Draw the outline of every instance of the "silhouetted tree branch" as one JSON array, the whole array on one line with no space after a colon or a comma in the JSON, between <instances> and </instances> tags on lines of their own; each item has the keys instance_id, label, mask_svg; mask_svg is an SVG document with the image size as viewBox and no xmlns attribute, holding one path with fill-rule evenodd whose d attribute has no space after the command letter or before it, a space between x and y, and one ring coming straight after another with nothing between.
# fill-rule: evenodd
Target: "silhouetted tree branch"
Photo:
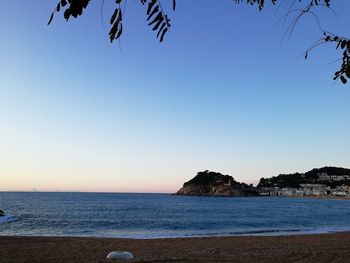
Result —
<instances>
[{"instance_id":1,"label":"silhouetted tree branch","mask_svg":"<svg viewBox=\"0 0 350 263\"><path fill-rule=\"evenodd\" d=\"M314 43L305 53L304 57L307 59L310 51L319 46L325 44L335 44L335 49L341 51L342 57L338 61L342 61L339 70L334 73L334 80L340 79L343 84L347 84L347 79L350 79L350 39L334 34L323 29L315 11L315 7L324 7L334 12L331 7L331 0L291 0L291 3L286 14L281 18L286 22L290 17L291 21L287 28L284 38L292 35L297 24L304 15L309 15L313 16L317 23L320 30L324 36ZM140 2L146 9L147 16L146 20L151 29L157 33L156 36L162 43L171 26L170 20L162 7L161 0L140 0ZM91 0L60 0L51 15L48 24L51 24L55 14L64 9L63 16L67 21L71 17L77 18L82 15L84 11L88 6ZM116 6L111 16L110 21L111 28L109 32L110 42L119 39L123 32L123 26L122 21L123 13L120 4L128 0L113 0ZM233 0L234 3L239 4L244 3L257 6L260 11L265 7L266 1L276 5L279 0ZM172 9L175 10L176 6L176 0L170 0L172 3ZM299 7L295 6L298 3L305 6Z\"/></svg>"},{"instance_id":2,"label":"silhouetted tree branch","mask_svg":"<svg viewBox=\"0 0 350 263\"><path fill-rule=\"evenodd\" d=\"M170 20L167 15L166 15L162 6L160 0L140 0L141 4L148 8L146 11L148 24L152 29L153 31L157 31L156 35L160 42L162 42L166 33L168 32L171 25ZM71 16L75 18L82 15L84 11L87 7L91 0L60 0L49 18L48 25L53 21L54 15L64 9L64 18L68 21ZM117 39L121 36L123 31L121 2L127 0L114 0L116 7L110 19L111 28L109 32L110 41L112 42ZM176 0L172 0L173 10L175 10L176 4Z\"/></svg>"}]
</instances>

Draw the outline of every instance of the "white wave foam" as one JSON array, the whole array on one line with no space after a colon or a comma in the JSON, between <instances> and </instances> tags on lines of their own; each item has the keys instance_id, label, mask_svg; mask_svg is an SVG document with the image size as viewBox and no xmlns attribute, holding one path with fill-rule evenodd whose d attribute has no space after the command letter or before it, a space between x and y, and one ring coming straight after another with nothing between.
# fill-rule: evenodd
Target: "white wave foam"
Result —
<instances>
[{"instance_id":1,"label":"white wave foam","mask_svg":"<svg viewBox=\"0 0 350 263\"><path fill-rule=\"evenodd\" d=\"M3 223L16 221L20 219L20 217L11 215L4 215L6 216L1 216L0 219L0 224L4 224Z\"/></svg>"}]
</instances>

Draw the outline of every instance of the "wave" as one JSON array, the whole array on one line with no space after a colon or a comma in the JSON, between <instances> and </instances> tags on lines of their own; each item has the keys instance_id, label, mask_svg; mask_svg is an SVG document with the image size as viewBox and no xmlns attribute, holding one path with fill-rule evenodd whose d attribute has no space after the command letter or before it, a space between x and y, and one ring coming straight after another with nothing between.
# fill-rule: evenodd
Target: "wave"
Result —
<instances>
[{"instance_id":1,"label":"wave","mask_svg":"<svg viewBox=\"0 0 350 263\"><path fill-rule=\"evenodd\" d=\"M19 220L20 218L19 216L9 215L3 215L5 216L1 216L0 219L0 224L11 222Z\"/></svg>"},{"instance_id":2,"label":"wave","mask_svg":"<svg viewBox=\"0 0 350 263\"><path fill-rule=\"evenodd\" d=\"M321 234L342 232L346 232L350 231L350 227L329 227L325 228L318 228L296 229L268 229L252 230L213 232L206 232L184 233L164 233L160 232L156 233L142 233L144 234L136 233L122 233L113 235L102 235L93 235L91 236L100 237L126 238L135 239L151 239L174 238L178 238L201 237L219 237L242 236L279 236L302 235L306 235Z\"/></svg>"}]
</instances>

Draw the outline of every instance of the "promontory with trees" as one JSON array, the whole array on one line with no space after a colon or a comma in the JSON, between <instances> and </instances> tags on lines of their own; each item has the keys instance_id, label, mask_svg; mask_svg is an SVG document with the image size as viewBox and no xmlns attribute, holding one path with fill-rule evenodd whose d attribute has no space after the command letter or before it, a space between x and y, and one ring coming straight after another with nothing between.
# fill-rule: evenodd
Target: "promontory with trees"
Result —
<instances>
[{"instance_id":1,"label":"promontory with trees","mask_svg":"<svg viewBox=\"0 0 350 263\"><path fill-rule=\"evenodd\" d=\"M234 180L232 176L227 175L223 175L219 173L206 170L202 172L198 172L196 176L192 179L184 183L183 187L175 194L180 195L205 196L258 196L259 194L256 188L251 185L248 185L244 183L240 183Z\"/></svg>"}]
</instances>

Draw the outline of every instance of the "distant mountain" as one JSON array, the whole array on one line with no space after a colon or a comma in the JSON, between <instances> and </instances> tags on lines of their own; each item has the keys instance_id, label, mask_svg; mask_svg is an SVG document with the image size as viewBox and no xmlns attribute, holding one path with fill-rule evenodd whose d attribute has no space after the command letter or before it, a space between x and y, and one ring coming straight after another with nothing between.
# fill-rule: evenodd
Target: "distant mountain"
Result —
<instances>
[{"instance_id":1,"label":"distant mountain","mask_svg":"<svg viewBox=\"0 0 350 263\"><path fill-rule=\"evenodd\" d=\"M337 186L344 185L350 185L350 169L337 167L323 167L321 168L315 168L309 171L304 173L282 174L269 178L261 178L259 183L257 186L258 189L265 188L269 188L273 187L284 188L288 187L291 188L299 188L301 184L324 184L333 188Z\"/></svg>"},{"instance_id":2,"label":"distant mountain","mask_svg":"<svg viewBox=\"0 0 350 263\"><path fill-rule=\"evenodd\" d=\"M257 196L258 194L256 188L251 185L249 185L235 181L233 177L228 175L222 175L221 173L213 172L207 170L203 172L198 172L196 176L187 182L185 182L183 186L176 194L177 195L205 196Z\"/></svg>"}]
</instances>

